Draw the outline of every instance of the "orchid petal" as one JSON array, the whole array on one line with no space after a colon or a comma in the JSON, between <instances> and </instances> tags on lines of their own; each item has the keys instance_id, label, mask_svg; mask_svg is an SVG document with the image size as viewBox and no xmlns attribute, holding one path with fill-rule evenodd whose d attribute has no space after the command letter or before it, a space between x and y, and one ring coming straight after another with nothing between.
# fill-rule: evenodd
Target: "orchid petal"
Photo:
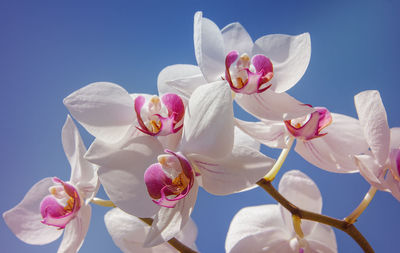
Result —
<instances>
[{"instance_id":1,"label":"orchid petal","mask_svg":"<svg viewBox=\"0 0 400 253\"><path fill-rule=\"evenodd\" d=\"M78 130L70 116L68 115L65 123L62 130L62 142L65 153L68 159L71 166L71 175L70 182L74 185L79 188L80 193L84 195L80 197L87 199L93 198L99 186L98 176L97 175L97 169L94 165L90 163L85 159L83 157L86 152L86 148L84 145Z\"/></svg>"},{"instance_id":2,"label":"orchid petal","mask_svg":"<svg viewBox=\"0 0 400 253\"><path fill-rule=\"evenodd\" d=\"M314 229L310 235L308 235L306 239L311 249L316 252L333 253L337 253L337 248L336 237L334 232L332 228L323 224L317 223Z\"/></svg>"},{"instance_id":3,"label":"orchid petal","mask_svg":"<svg viewBox=\"0 0 400 253\"><path fill-rule=\"evenodd\" d=\"M188 221L190 217L189 217L194 207L197 198L198 186L196 179L194 184L188 195L184 198L180 200L174 208L162 207L155 217L149 233L144 243L144 247L150 247L158 245L164 242L169 240L177 235L181 231Z\"/></svg>"},{"instance_id":4,"label":"orchid petal","mask_svg":"<svg viewBox=\"0 0 400 253\"><path fill-rule=\"evenodd\" d=\"M225 48L225 52L224 53L226 54L231 51L235 50L240 52L241 53L251 53L251 51L253 46L253 42L250 36L245 29L240 23L236 22L228 25L224 27L221 31L221 32L223 39Z\"/></svg>"},{"instance_id":5,"label":"orchid petal","mask_svg":"<svg viewBox=\"0 0 400 253\"><path fill-rule=\"evenodd\" d=\"M260 143L240 129L239 127L235 126L234 129L234 146L245 146L249 148L251 148L255 150L260 150Z\"/></svg>"},{"instance_id":6,"label":"orchid petal","mask_svg":"<svg viewBox=\"0 0 400 253\"><path fill-rule=\"evenodd\" d=\"M254 45L252 55L261 54L267 56L272 61L274 68L274 76L271 82L272 84L271 89L278 93L284 92L294 86L301 78L304 74L308 66L311 55L311 42L309 33L305 33L295 36L276 34L267 35L257 39Z\"/></svg>"},{"instance_id":7,"label":"orchid petal","mask_svg":"<svg viewBox=\"0 0 400 253\"><path fill-rule=\"evenodd\" d=\"M184 105L181 98L177 95L173 93L165 93L161 98L162 103L164 104L168 111L168 116L170 116L174 113L176 113L176 115L174 118L175 123L177 123L183 118L185 109Z\"/></svg>"},{"instance_id":8,"label":"orchid petal","mask_svg":"<svg viewBox=\"0 0 400 253\"><path fill-rule=\"evenodd\" d=\"M390 139L391 141L390 148L395 149L396 149L400 148L400 127L396 127L398 128L391 128L390 131Z\"/></svg>"},{"instance_id":9,"label":"orchid petal","mask_svg":"<svg viewBox=\"0 0 400 253\"><path fill-rule=\"evenodd\" d=\"M321 213L322 207L322 197L320 192L318 188L314 182L308 176L301 172L296 170L292 170L284 174L279 184L279 192L287 199L292 203L297 206L303 209L317 213ZM293 230L292 214L284 208L285 207L280 206L285 223L289 230ZM305 236L309 235L312 231L316 223L312 221L302 220L302 229Z\"/></svg>"},{"instance_id":10,"label":"orchid petal","mask_svg":"<svg viewBox=\"0 0 400 253\"><path fill-rule=\"evenodd\" d=\"M364 91L358 94L354 97L355 104L360 122L364 129L365 137L369 145L372 152L381 166L385 164L389 154L390 136L390 132L387 120L386 112L380 96L379 92L375 90L367 90L369 91Z\"/></svg>"},{"instance_id":11,"label":"orchid petal","mask_svg":"<svg viewBox=\"0 0 400 253\"><path fill-rule=\"evenodd\" d=\"M249 113L256 117L260 119L275 120L281 121L282 120L287 120L304 116L314 111L314 109L304 104L285 93L276 93L270 90L263 91L265 92L250 95L242 94L237 94L235 99L238 104L245 110Z\"/></svg>"},{"instance_id":12,"label":"orchid petal","mask_svg":"<svg viewBox=\"0 0 400 253\"><path fill-rule=\"evenodd\" d=\"M296 152L300 154L305 160L322 169L337 173L350 173L357 172L358 170L352 156L363 153L368 151L368 146L365 140L359 121L351 117L341 114L331 113L332 119L332 123L324 130L327 134L319 138L317 138L307 141L298 141L295 148Z\"/></svg>"},{"instance_id":13,"label":"orchid petal","mask_svg":"<svg viewBox=\"0 0 400 253\"><path fill-rule=\"evenodd\" d=\"M89 227L91 215L91 205L85 205L81 207L81 208L78 214L66 227L64 233L63 239L58 250L58 253L73 253L78 252L83 243L85 237Z\"/></svg>"},{"instance_id":14,"label":"orchid petal","mask_svg":"<svg viewBox=\"0 0 400 253\"><path fill-rule=\"evenodd\" d=\"M285 226L281 217L280 208L276 205L265 205L261 206L247 207L240 210L233 218L229 228L225 244L226 251L231 253L236 252L278 252L276 246L281 246L279 252L290 252L289 243L291 235L289 231L285 230Z\"/></svg>"},{"instance_id":15,"label":"orchid petal","mask_svg":"<svg viewBox=\"0 0 400 253\"><path fill-rule=\"evenodd\" d=\"M54 186L53 178L45 178L35 184L28 192L20 203L19 203L13 208L3 213L3 219L12 232L21 240L28 244L41 245L49 243L55 240L61 236L63 230L58 230L57 228L41 223L42 217L39 211L39 207L42 200L46 195L49 195L49 187Z\"/></svg>"},{"instance_id":16,"label":"orchid petal","mask_svg":"<svg viewBox=\"0 0 400 253\"><path fill-rule=\"evenodd\" d=\"M157 253L176 252L176 249L166 243L150 248L143 248L143 242L145 241L146 235L150 229L150 226L146 224L138 218L130 215L118 208L114 208L106 213L104 218L107 229L115 244L125 253L136 253L140 252L145 253ZM197 228L192 219L190 219L179 234L175 237L181 242L186 245L196 249L195 242L197 235Z\"/></svg>"},{"instance_id":17,"label":"orchid petal","mask_svg":"<svg viewBox=\"0 0 400 253\"><path fill-rule=\"evenodd\" d=\"M199 66L205 78L208 82L212 82L220 80L223 75L224 77L224 64L225 56L224 41L221 32L216 24L210 20L202 17L202 12L196 12L194 18L194 44L196 59Z\"/></svg>"},{"instance_id":18,"label":"orchid petal","mask_svg":"<svg viewBox=\"0 0 400 253\"><path fill-rule=\"evenodd\" d=\"M286 143L286 139L288 135L285 130L284 122L280 121L273 121L265 120L257 122L248 122L237 119L235 119L236 126L241 129L241 130L261 143L272 148L278 148L282 149L287 147Z\"/></svg>"},{"instance_id":19,"label":"orchid petal","mask_svg":"<svg viewBox=\"0 0 400 253\"><path fill-rule=\"evenodd\" d=\"M182 136L183 129L180 129L178 132L174 133L164 136L157 136L158 139L165 149L171 150L174 151L178 151L178 147L179 147Z\"/></svg>"},{"instance_id":20,"label":"orchid petal","mask_svg":"<svg viewBox=\"0 0 400 253\"><path fill-rule=\"evenodd\" d=\"M220 195L225 195L253 188L258 180L267 174L274 164L274 160L264 155L258 151L249 147L243 146L233 146L232 154L218 160L211 159L206 157L197 156L190 157L190 159L195 165L200 172L202 183L202 187L211 194Z\"/></svg>"},{"instance_id":21,"label":"orchid petal","mask_svg":"<svg viewBox=\"0 0 400 253\"><path fill-rule=\"evenodd\" d=\"M86 154L85 158L92 162L101 166L98 172L100 180L107 194L116 205L126 212L139 217L149 217L155 214L159 208L152 200L148 194L146 186L143 179L145 171L150 164L157 162L157 156L163 152L162 144L156 138L149 136L138 136L138 137L113 144L105 143L99 140L95 140Z\"/></svg>"},{"instance_id":22,"label":"orchid petal","mask_svg":"<svg viewBox=\"0 0 400 253\"><path fill-rule=\"evenodd\" d=\"M97 82L84 87L74 92L64 99L64 103L74 118L90 133L94 136L106 142L115 142L124 136L129 128L129 126L135 122L136 118L133 101L127 91L116 84L104 82Z\"/></svg>"},{"instance_id":23,"label":"orchid petal","mask_svg":"<svg viewBox=\"0 0 400 253\"><path fill-rule=\"evenodd\" d=\"M389 188L388 189L393 196L399 201L400 201L400 184L398 180L399 179L394 178L392 174L390 173L389 172L385 181L385 185Z\"/></svg>"},{"instance_id":24,"label":"orchid petal","mask_svg":"<svg viewBox=\"0 0 400 253\"><path fill-rule=\"evenodd\" d=\"M185 104L186 104L194 90L201 85L208 83L204 78L202 73L199 67L194 65L182 64L178 64L176 65L172 65L165 68L159 73L158 78L158 87L159 95L161 96L167 93L174 93L178 95L183 99Z\"/></svg>"},{"instance_id":25,"label":"orchid petal","mask_svg":"<svg viewBox=\"0 0 400 253\"><path fill-rule=\"evenodd\" d=\"M356 155L355 157L359 170L360 173L368 183L380 190L386 190L386 187L384 182L385 172L384 168L383 168L377 164L377 162L372 155Z\"/></svg>"},{"instance_id":26,"label":"orchid petal","mask_svg":"<svg viewBox=\"0 0 400 253\"><path fill-rule=\"evenodd\" d=\"M232 99L231 92L228 85L221 80L220 82L210 83L197 88L193 94L186 109L184 120L184 129L182 139L182 145L181 149L183 153L195 153L214 158L223 157L231 151L233 144L234 131Z\"/></svg>"}]
</instances>

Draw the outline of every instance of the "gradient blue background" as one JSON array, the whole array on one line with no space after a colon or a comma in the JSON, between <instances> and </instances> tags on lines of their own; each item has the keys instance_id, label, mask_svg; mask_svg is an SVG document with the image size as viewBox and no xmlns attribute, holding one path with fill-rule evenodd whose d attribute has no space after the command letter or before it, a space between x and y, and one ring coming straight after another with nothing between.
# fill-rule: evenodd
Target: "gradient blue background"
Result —
<instances>
[{"instance_id":1,"label":"gradient blue background","mask_svg":"<svg viewBox=\"0 0 400 253\"><path fill-rule=\"evenodd\" d=\"M242 23L254 40L264 35L272 33L297 34L310 31L312 44L311 62L303 78L289 93L305 103L327 107L332 111L356 117L352 96L365 89L378 89L381 93L388 115L390 127L400 126L399 106L400 32L400 3L394 0L368 1L200 1L193 0L165 1L0 1L0 105L1 175L0 179L1 213L16 205L32 185L44 177L57 176L66 180L70 177L69 166L62 149L60 134L67 112L62 103L62 99L74 91L92 82L99 81L110 81L121 85L130 92L145 93L156 93L157 74L166 66L179 63L195 64L193 45L193 14L200 9L221 28L234 21ZM266 193L259 189L248 192L224 197L212 196L201 189L193 215L199 229L197 244L201 252L223 252L226 233L231 219L238 210L245 206L275 203ZM328 173L310 165L292 151L282 170L299 169L305 172L318 184L324 200L323 213L342 219L352 211L363 197L369 186L359 174L343 175ZM398 252L398 244L400 221L400 203L387 193L378 192L374 200L356 224L377 252ZM94 213L89 231L80 252L119 252L104 227L103 216L108 209L104 207L93 206ZM61 240L45 246L29 246L18 240L0 219L0 238L1 252L55 252ZM336 231L339 252L361 252L357 244L341 231ZM277 158L278 151L264 148L263 152ZM81 128L83 136L88 146L92 138ZM242 118L250 118L241 112L237 115Z\"/></svg>"}]
</instances>

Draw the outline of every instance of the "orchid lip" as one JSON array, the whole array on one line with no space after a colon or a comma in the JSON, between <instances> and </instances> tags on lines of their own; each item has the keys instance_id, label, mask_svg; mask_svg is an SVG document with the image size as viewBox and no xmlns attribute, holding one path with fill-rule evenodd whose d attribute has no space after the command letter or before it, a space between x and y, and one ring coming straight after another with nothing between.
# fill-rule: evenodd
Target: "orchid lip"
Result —
<instances>
[{"instance_id":1,"label":"orchid lip","mask_svg":"<svg viewBox=\"0 0 400 253\"><path fill-rule=\"evenodd\" d=\"M400 148L396 149L393 149L391 150L389 155L390 163L390 171L393 177L398 181L400 181Z\"/></svg>"},{"instance_id":2,"label":"orchid lip","mask_svg":"<svg viewBox=\"0 0 400 253\"><path fill-rule=\"evenodd\" d=\"M165 149L166 154L158 157L159 163L156 163L149 166L144 175L144 179L149 195L153 198L153 202L161 206L171 208L175 207L178 201L186 197L194 183L194 172L188 160L180 154Z\"/></svg>"},{"instance_id":3,"label":"orchid lip","mask_svg":"<svg viewBox=\"0 0 400 253\"><path fill-rule=\"evenodd\" d=\"M63 229L76 215L78 211L79 211L83 201L81 200L78 190L74 186L55 177L54 176L53 181L55 185L49 188L51 194L47 196L41 201L40 206L40 211L43 219L41 222L46 225L58 227L59 229Z\"/></svg>"},{"instance_id":4,"label":"orchid lip","mask_svg":"<svg viewBox=\"0 0 400 253\"><path fill-rule=\"evenodd\" d=\"M135 106L135 110L137 117L139 126L136 128L147 135L156 136L165 136L171 134L176 133L182 129L183 125L181 122L183 118L185 108L182 99L178 95L171 93L167 93L160 98L156 96L151 97L147 102L145 96L139 96L134 100Z\"/></svg>"},{"instance_id":5,"label":"orchid lip","mask_svg":"<svg viewBox=\"0 0 400 253\"><path fill-rule=\"evenodd\" d=\"M273 77L273 65L269 58L261 54L255 55L251 58L246 54L242 54L239 58L239 53L236 51L232 51L227 54L225 61L225 78L228 82L232 90L237 93L242 93L250 95L256 93L261 93L271 87L271 84L269 82Z\"/></svg>"},{"instance_id":6,"label":"orchid lip","mask_svg":"<svg viewBox=\"0 0 400 253\"><path fill-rule=\"evenodd\" d=\"M285 120L284 122L289 133L295 137L304 140L310 140L315 138L322 137L328 133L321 133L322 130L332 123L332 119L331 114L326 108L320 107L315 107L316 111L304 117L291 120ZM310 105L305 105L308 106Z\"/></svg>"}]
</instances>

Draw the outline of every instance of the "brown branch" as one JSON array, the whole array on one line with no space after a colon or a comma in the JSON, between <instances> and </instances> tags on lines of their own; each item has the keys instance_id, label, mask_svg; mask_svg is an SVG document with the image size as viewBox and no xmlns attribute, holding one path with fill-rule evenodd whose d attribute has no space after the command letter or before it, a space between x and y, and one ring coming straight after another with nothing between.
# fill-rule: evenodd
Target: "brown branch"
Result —
<instances>
[{"instance_id":1,"label":"brown branch","mask_svg":"<svg viewBox=\"0 0 400 253\"><path fill-rule=\"evenodd\" d=\"M364 251L366 253L374 253L374 251L367 240L365 238L357 229L354 225L346 221L337 219L327 216L321 214L315 213L301 209L289 201L276 190L271 183L272 182L262 179L256 183L267 192L278 202L294 215L295 215L302 219L310 220L328 225L334 227L343 231L353 238Z\"/></svg>"},{"instance_id":2,"label":"brown branch","mask_svg":"<svg viewBox=\"0 0 400 253\"><path fill-rule=\"evenodd\" d=\"M195 251L187 246L183 244L178 240L175 238L173 238L168 241L168 242L170 245L180 252L185 253L197 253L197 251ZM151 226L153 222L153 219L151 218L138 218L141 220L145 223Z\"/></svg>"}]
</instances>

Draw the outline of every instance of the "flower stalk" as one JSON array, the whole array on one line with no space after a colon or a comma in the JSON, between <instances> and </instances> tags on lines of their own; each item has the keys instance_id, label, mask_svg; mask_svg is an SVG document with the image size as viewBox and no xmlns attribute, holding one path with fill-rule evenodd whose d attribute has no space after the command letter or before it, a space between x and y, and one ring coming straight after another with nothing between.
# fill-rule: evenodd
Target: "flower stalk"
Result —
<instances>
[{"instance_id":1,"label":"flower stalk","mask_svg":"<svg viewBox=\"0 0 400 253\"><path fill-rule=\"evenodd\" d=\"M303 238L304 236L304 234L301 227L301 218L298 216L294 214L292 216L293 226L296 233L300 238Z\"/></svg>"},{"instance_id":2,"label":"flower stalk","mask_svg":"<svg viewBox=\"0 0 400 253\"><path fill-rule=\"evenodd\" d=\"M263 178L256 183L267 192L278 202L290 212L301 219L311 220L317 222L334 227L343 231L353 238L357 243L364 251L366 253L374 253L374 251L369 243L361 233L357 229L354 225L350 223L345 220L341 220L327 216L304 210L298 207L289 201L277 191L274 187L271 182Z\"/></svg>"},{"instance_id":3,"label":"flower stalk","mask_svg":"<svg viewBox=\"0 0 400 253\"><path fill-rule=\"evenodd\" d=\"M353 224L357 219L364 211L368 206L372 200L375 195L377 188L373 186L371 186L369 190L366 194L364 198L355 210L349 215L345 218L343 219L347 222L351 224Z\"/></svg>"},{"instance_id":4,"label":"flower stalk","mask_svg":"<svg viewBox=\"0 0 400 253\"><path fill-rule=\"evenodd\" d=\"M288 141L287 148L286 148L282 150L280 155L275 163L273 167L267 174L264 178L267 182L268 181L272 182L276 176L283 164L293 144L295 138L292 136L290 136Z\"/></svg>"}]
</instances>

